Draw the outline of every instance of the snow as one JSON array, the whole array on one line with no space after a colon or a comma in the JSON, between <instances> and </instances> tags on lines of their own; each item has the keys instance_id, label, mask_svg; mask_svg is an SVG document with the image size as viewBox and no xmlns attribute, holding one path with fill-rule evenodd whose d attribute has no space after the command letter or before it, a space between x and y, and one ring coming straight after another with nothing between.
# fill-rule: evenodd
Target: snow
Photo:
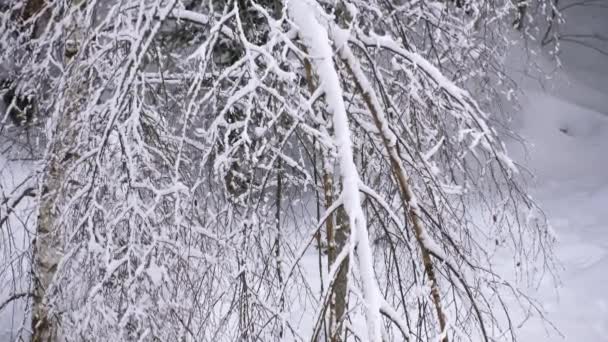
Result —
<instances>
[{"instance_id":1,"label":"snow","mask_svg":"<svg viewBox=\"0 0 608 342\"><path fill-rule=\"evenodd\" d=\"M563 270L560 275L561 283L556 289L550 281L545 281L535 293L547 312L547 318L556 326L567 341L608 341L608 293L605 288L608 277L608 173L608 116L540 92L530 92L519 131L532 144L526 153L514 143L513 149L537 177L534 189L534 195L547 215L558 238L556 253L563 265ZM560 335L547 329L539 320L533 320L522 327L522 341L553 341Z\"/></svg>"},{"instance_id":2,"label":"snow","mask_svg":"<svg viewBox=\"0 0 608 342\"><path fill-rule=\"evenodd\" d=\"M27 327L27 317L23 317L25 301L21 300L6 302L13 294L28 293L28 284L20 279L11 279L11 271L27 275L28 267L28 260L25 260L29 237L23 227L24 223L19 221L16 214L23 214L18 211L13 214L9 214L6 224L0 226L0 265L4 265L11 259L14 268L10 271L4 266L0 270L0 306L5 306L0 312L0 341L9 341L15 338L17 330ZM5 220L10 203L14 203L16 195L20 194L24 189L33 185L31 181L25 181L31 167L28 162L11 162L0 156L0 221ZM25 196L15 210L20 211L30 210L33 206L31 197ZM6 197L10 198L10 202L4 203ZM13 189L17 189L17 193L11 193ZM19 184L24 184L20 187L15 186Z\"/></svg>"},{"instance_id":3,"label":"snow","mask_svg":"<svg viewBox=\"0 0 608 342\"><path fill-rule=\"evenodd\" d=\"M563 266L558 287L547 278L537 289L529 290L543 304L547 317L561 332L553 332L535 316L519 328L521 341L555 341L562 333L567 341L608 341L608 294L606 290L608 277L608 130L608 102L605 97L608 87L584 85L566 77L557 79L558 85L550 95L531 88L526 91L527 98L516 129L530 144L526 150L516 142L509 143L510 155L499 153L498 157L515 173L526 175L529 168L537 177L532 179L533 193L548 216L558 241L556 252ZM358 246L356 253L358 271L352 273L361 277L362 289L352 289L365 303L366 318L354 313L351 328L361 335L369 334L371 340L380 340L381 331L379 313L386 315L403 331L407 330L400 313L383 300L377 288L365 219L360 200L360 192L376 199L387 211L398 227L405 227L399 215L392 212L388 203L360 180L354 161L351 135L340 83L332 58L335 54L327 36L329 32L337 46L343 46L348 38L347 31L327 30L327 19L311 0L292 0L288 3L290 14L297 25L320 78L319 90L312 95L306 110L312 110L312 103L323 94L333 119L336 147L345 191L327 212L344 203L353 227L353 241L340 254L338 259L346 258ZM388 47L424 73L442 90L472 112L484 116L470 101L470 95L455 85L418 54L401 49L397 43L386 36L360 34L358 39L366 44ZM312 321L315 311L300 303L293 303L282 313L257 298L258 303L286 320L293 316ZM14 312L22 310L20 302L15 302L10 309L0 314L0 342L7 338L21 321L14 320ZM153 263L144 270L151 282L158 286L166 279L167 268ZM186 10L175 10L172 15L183 20L209 25L211 21L209 17ZM176 185L161 190L148 184L133 182L134 186L147 188L159 196L182 192L189 189L176 181ZM304 270L311 273L309 279L316 279L317 255L302 249ZM492 135L486 126L457 132L462 136L477 136L472 145ZM256 91L260 86L255 80L228 99L230 104ZM441 248L423 230L422 239L427 249L444 258ZM0 159L0 187L13 188L19 177L9 180L1 170L5 162ZM442 136L432 148L423 153L423 158L429 162L445 141ZM371 96L374 108L382 108L368 81L360 86ZM396 141L386 122L380 117L382 133L386 135L391 146ZM293 77L269 59L271 70L284 79ZM601 76L587 70L583 74L594 80L592 85L608 84ZM221 242L214 232L195 227L197 233ZM295 168L300 164L290 157L280 154L288 166ZM322 141L326 136L311 127L302 126ZM232 34L220 21L211 30ZM331 270L322 269L325 279L335 274L338 268L334 265ZM126 260L110 260L107 268L114 269ZM310 332L309 324L303 323L301 332L304 336ZM257 137L264 136L266 128L255 127ZM266 58L265 50L249 46L256 53ZM403 63L394 58L392 66L398 71ZM209 53L203 45L193 56ZM347 9L355 16L357 7L347 4ZM364 73L354 69L360 80L364 80ZM284 288L281 292L292 297L291 289ZM8 294L0 291L0 305ZM452 193L462 193L462 189L452 186ZM351 58L344 48L342 58ZM534 219L538 213L530 212L529 219ZM436 3L438 14L443 5ZM314 235L309 234L306 248ZM249 268L245 264L238 274ZM294 273L295 265L286 269ZM199 258L210 257L202 253ZM193 140L188 144L199 144Z\"/></svg>"},{"instance_id":4,"label":"snow","mask_svg":"<svg viewBox=\"0 0 608 342\"><path fill-rule=\"evenodd\" d=\"M518 143L509 144L510 156L535 174L533 194L549 219L558 241L555 251L563 267L560 277L561 283L556 287L547 279L535 293L547 312L547 317L559 330L563 337L542 325L538 319L532 320L521 328L521 340L538 342L562 340L569 341L608 341L608 232L608 58L598 52L570 42L563 42L560 57L564 69L552 76L552 81L545 91L538 90L539 86L524 82L527 89L522 113L517 118L516 129L530 144L526 152ZM600 0L596 5L574 7L566 12L566 24L562 29L564 33L608 33L607 9L600 6ZM605 50L608 46L608 41L595 41L596 46ZM519 59L514 69L521 67L523 59ZM551 70L552 66L542 65L545 70Z\"/></svg>"},{"instance_id":5,"label":"snow","mask_svg":"<svg viewBox=\"0 0 608 342\"><path fill-rule=\"evenodd\" d=\"M327 30L315 15L319 13L325 13L307 1L289 1L289 10L303 40L308 47L312 62L316 69L320 85L324 92L328 112L332 114L335 137L335 143L338 153L343 189L342 193L345 211L348 215L352 229L351 242L353 246L358 248L357 253L360 275L364 294L367 330L370 341L381 341L380 294L375 277L373 265L373 256L371 251L364 213L360 202L359 187L359 176L354 160L351 136L340 80L333 62L333 53Z\"/></svg>"}]
</instances>

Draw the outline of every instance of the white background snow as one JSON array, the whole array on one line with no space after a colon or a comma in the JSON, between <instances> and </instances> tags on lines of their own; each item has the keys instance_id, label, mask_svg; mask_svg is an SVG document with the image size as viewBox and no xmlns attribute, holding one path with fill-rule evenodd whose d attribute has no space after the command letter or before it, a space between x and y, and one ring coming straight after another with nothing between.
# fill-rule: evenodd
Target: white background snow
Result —
<instances>
[{"instance_id":1,"label":"white background snow","mask_svg":"<svg viewBox=\"0 0 608 342\"><path fill-rule=\"evenodd\" d=\"M553 86L541 92L540 87L529 85L523 110L520 116L517 130L529 143L527 152L512 148L513 154L536 175L533 193L547 214L558 237L556 253L562 263L561 282L557 289L548 281L540 287L536 294L543 304L548 314L547 318L558 328L567 341L608 341L608 57L575 44L564 43L562 56L563 68L556 76ZM572 33L591 33L607 35L608 31L608 8L595 7L576 9L570 12L565 31ZM523 341L551 341L562 340L559 334L548 332L538 320L533 320L522 328ZM604 42L595 41L598 47L608 50L608 40Z\"/></svg>"}]
</instances>

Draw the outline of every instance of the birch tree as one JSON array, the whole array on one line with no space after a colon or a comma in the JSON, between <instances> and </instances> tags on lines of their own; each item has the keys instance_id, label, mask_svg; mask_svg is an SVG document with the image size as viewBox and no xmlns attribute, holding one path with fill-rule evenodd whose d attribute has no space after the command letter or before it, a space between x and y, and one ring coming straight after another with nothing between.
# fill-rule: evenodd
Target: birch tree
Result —
<instances>
[{"instance_id":1,"label":"birch tree","mask_svg":"<svg viewBox=\"0 0 608 342\"><path fill-rule=\"evenodd\" d=\"M521 288L554 271L551 234L542 212L527 194L517 164L509 158L496 125L501 119L498 103L512 105L517 88L504 72L504 56L515 35L532 39L555 13L552 1L454 1L172 0L76 1L40 1L36 14L25 19L23 1L3 1L0 37L2 63L10 66L11 81L36 101L34 140L40 142L27 184L2 193L0 219L3 234L9 233L9 223L34 212L37 219L22 226L29 242L23 247L31 277L8 271L1 274L3 283L18 278L29 287L0 297L0 309L25 301L24 323L14 336L35 341L277 341L414 341L517 340L518 311L542 316L542 310ZM496 255L512 255L513 278L496 268ZM19 136L22 126L9 123L5 114L2 145L12 144L8 136ZM4 264L15 267L17 253L3 246ZM22 197L34 197L34 209L20 204Z\"/></svg>"}]
</instances>

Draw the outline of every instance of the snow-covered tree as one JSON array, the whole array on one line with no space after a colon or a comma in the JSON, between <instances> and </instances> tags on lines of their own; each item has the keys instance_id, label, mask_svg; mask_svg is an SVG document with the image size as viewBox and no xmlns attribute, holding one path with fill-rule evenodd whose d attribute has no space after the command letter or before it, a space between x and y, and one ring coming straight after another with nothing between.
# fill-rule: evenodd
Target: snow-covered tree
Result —
<instances>
[{"instance_id":1,"label":"snow-covered tree","mask_svg":"<svg viewBox=\"0 0 608 342\"><path fill-rule=\"evenodd\" d=\"M14 141L27 142L35 161L27 165L31 175L11 188L2 182L0 225L4 242L16 230L10 226L33 212L36 220L22 221L22 232L31 243L1 246L5 266L0 281L21 284L0 297L0 309L23 300L26 323L13 336L40 341L255 341L291 340L338 341L516 340L515 305L527 314L543 312L518 288L553 270L551 235L541 212L526 193L516 163L510 160L495 124L500 121L499 104L511 99L517 88L504 72L504 56L516 37L537 38L540 25L554 15L553 1L469 0L444 1L366 0L315 1L311 0L32 0L0 2L0 62L14 99L28 99L34 117L18 124L8 103L2 123L3 175L11 172L12 161L27 152ZM495 255L512 254L515 280L496 270Z\"/></svg>"}]
</instances>

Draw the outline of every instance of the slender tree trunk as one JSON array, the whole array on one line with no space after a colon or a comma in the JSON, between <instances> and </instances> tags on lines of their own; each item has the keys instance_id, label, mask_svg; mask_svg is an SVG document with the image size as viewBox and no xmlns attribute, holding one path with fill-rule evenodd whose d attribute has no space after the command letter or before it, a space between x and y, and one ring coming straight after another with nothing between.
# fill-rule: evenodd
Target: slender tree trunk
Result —
<instances>
[{"instance_id":1,"label":"slender tree trunk","mask_svg":"<svg viewBox=\"0 0 608 342\"><path fill-rule=\"evenodd\" d=\"M325 253L323 242L322 232L319 230L315 235L316 240L317 244L318 254L318 264L320 284L320 292L321 296L325 293L324 288L323 265L323 257ZM325 179L319 175L317 164L317 151L318 147L317 142L315 137L313 140L314 153L313 158L313 165L315 184L315 189L319 189L319 180L323 181ZM321 218L321 196L317 190L316 192L316 221L319 222ZM327 324L327 320L323 318L322 325L324 340L327 342L329 334ZM325 191L323 187L323 196L325 199Z\"/></svg>"},{"instance_id":2,"label":"slender tree trunk","mask_svg":"<svg viewBox=\"0 0 608 342\"><path fill-rule=\"evenodd\" d=\"M61 340L60 331L60 319L58 315L52 314L48 301L50 293L52 282L63 254L62 237L64 224L61 220L68 195L67 185L69 176L65 171L70 169L78 155L75 148L78 132L78 127L76 117L81 109L87 85L77 77L79 72L78 66L73 66L65 72L71 73L63 95L63 103L60 114L55 117L55 124L46 155L46 166L39 186L40 202L37 220L36 235L33 246L32 283L33 290L32 325L32 342L51 342ZM65 56L67 63L74 55L72 50L69 57L66 49ZM32 3L40 5L45 2L33 0L28 6Z\"/></svg>"},{"instance_id":3,"label":"slender tree trunk","mask_svg":"<svg viewBox=\"0 0 608 342\"><path fill-rule=\"evenodd\" d=\"M329 340L333 342L340 342L341 338L340 334L342 330L344 320L347 306L348 286L348 277L349 261L347 257L340 267L334 282L330 299L326 331L330 335ZM350 235L350 228L348 224L348 217L342 207L337 213L335 227L332 214L326 219L326 235L327 245L328 271L332 268L335 262L338 251L345 247ZM323 157L323 187L325 202L325 209L330 208L333 204L334 199L333 180L332 173L328 165L327 157ZM307 59L305 62L305 68L309 92L314 93L315 89L311 64Z\"/></svg>"},{"instance_id":4,"label":"slender tree trunk","mask_svg":"<svg viewBox=\"0 0 608 342\"><path fill-rule=\"evenodd\" d=\"M46 301L46 292L51 282L60 259L60 240L56 233L57 227L55 223L58 211L55 205L60 189L62 181L61 169L56 157L49 164L46 180L41 188L47 190L46 194L42 195L33 252L33 293L32 332L32 342L50 342L56 339L58 322L56 317L51 317Z\"/></svg>"},{"instance_id":5,"label":"slender tree trunk","mask_svg":"<svg viewBox=\"0 0 608 342\"><path fill-rule=\"evenodd\" d=\"M336 247L334 229L334 222L333 215L330 215L325 222L326 224L327 261L328 271L329 271L335 262L336 252ZM325 207L326 210L333 205L333 181L330 172L324 164L323 189L324 187ZM327 319L328 322L327 327L327 331L330 336L333 335L334 328L336 320L335 303L335 292L332 292L329 305L329 311ZM329 279L330 287L332 283L332 279Z\"/></svg>"},{"instance_id":6,"label":"slender tree trunk","mask_svg":"<svg viewBox=\"0 0 608 342\"><path fill-rule=\"evenodd\" d=\"M341 264L334 283L332 298L333 309L335 320L335 326L334 331L331 331L331 342L339 342L343 341L341 334L348 303L348 282L349 258L346 258ZM337 223L334 238L334 243L336 246L336 250L340 251L347 246L346 244L350 236L350 229L348 217L344 209L340 208L337 213L336 218Z\"/></svg>"},{"instance_id":7,"label":"slender tree trunk","mask_svg":"<svg viewBox=\"0 0 608 342\"><path fill-rule=\"evenodd\" d=\"M32 342L46 342L57 341L58 335L59 317L50 315L47 299L48 291L62 256L62 242L60 217L62 213L62 204L65 200L66 196L64 187L67 176L65 172L70 166L76 156L70 150L74 145L76 133L76 125L71 125L74 121L74 111L69 109L63 113L53 135L54 139L48 153L45 175L39 188L41 192L40 205L38 215L35 240L33 244L33 291Z\"/></svg>"},{"instance_id":8,"label":"slender tree trunk","mask_svg":"<svg viewBox=\"0 0 608 342\"><path fill-rule=\"evenodd\" d=\"M276 199L277 205L275 216L277 233L275 241L275 247L276 269L279 287L282 291L284 281L282 271L281 249L282 237L281 219L282 187L282 161L279 157L277 164L277 171L278 173L277 178ZM283 313L285 308L285 301L284 294L282 292L279 299L280 312ZM279 332L280 339L282 339L284 335L284 331L283 322L280 322L281 326Z\"/></svg>"},{"instance_id":9,"label":"slender tree trunk","mask_svg":"<svg viewBox=\"0 0 608 342\"><path fill-rule=\"evenodd\" d=\"M434 305L441 333L446 335L441 337L441 342L448 342L446 329L447 325L445 314L442 305L440 291L435 269L431 257L431 252L425 243L425 239L427 234L424 224L420 218L420 209L415 196L409 184L409 178L401 162L395 139L391 137L392 133L389 127L377 97L371 88L371 84L365 77L365 75L355 63L352 63L354 56L347 47L343 47L342 54L342 59L353 78L373 118L375 124L382 138L383 145L385 146L393 174L399 186L401 198L405 203L404 207L407 216L412 223L415 237L420 250L424 269L430 283L432 300ZM369 87L363 87L364 83Z\"/></svg>"}]
</instances>

